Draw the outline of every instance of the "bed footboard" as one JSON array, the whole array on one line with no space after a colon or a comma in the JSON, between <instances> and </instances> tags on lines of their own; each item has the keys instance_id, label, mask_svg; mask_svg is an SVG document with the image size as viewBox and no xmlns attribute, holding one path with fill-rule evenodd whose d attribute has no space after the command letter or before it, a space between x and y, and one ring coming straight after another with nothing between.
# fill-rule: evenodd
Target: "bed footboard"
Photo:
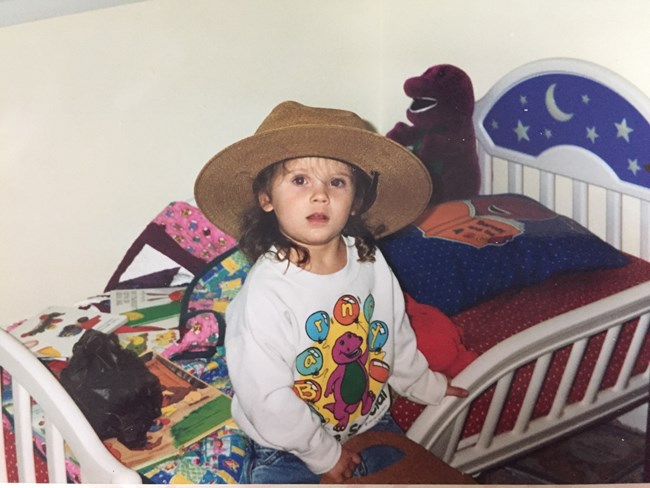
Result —
<instances>
[{"instance_id":1,"label":"bed footboard","mask_svg":"<svg viewBox=\"0 0 650 488\"><path fill-rule=\"evenodd\" d=\"M468 474L474 474L535 449L563 435L620 411L637 405L647 399L650 370L646 364L642 373L634 375L633 370L646 337L650 321L650 281L540 323L504 341L483 354L455 378L454 383L469 390L471 394L466 398L446 397L440 406L428 406L410 428L407 434L411 439L422 444L447 463ZM532 375L513 430L497 434L497 425L515 373L520 367L534 363ZM533 418L534 407L553 356L557 351L569 347L570 353L551 407L547 414ZM599 334L606 334L587 388L582 401L569 404L567 399L589 339ZM622 327L636 326L632 340L613 387L601 389L603 376L608 367L618 337ZM490 388L494 389L486 419L479 434L466 438L461 438L466 419L473 400Z\"/></svg>"},{"instance_id":2,"label":"bed footboard","mask_svg":"<svg viewBox=\"0 0 650 488\"><path fill-rule=\"evenodd\" d=\"M4 330L0 330L0 353L1 369L11 374L12 408L15 438L18 476L20 482L35 482L35 471L32 420L32 400L38 403L45 415L45 420L48 477L50 483L67 483L67 476L64 443L69 447L80 467L81 481L89 483L111 483L138 484L142 482L140 476L117 461L105 447L75 403L52 373L19 341ZM0 449L2 453L0 460L0 482L7 482L6 449L4 442L4 426L0 423Z\"/></svg>"}]
</instances>

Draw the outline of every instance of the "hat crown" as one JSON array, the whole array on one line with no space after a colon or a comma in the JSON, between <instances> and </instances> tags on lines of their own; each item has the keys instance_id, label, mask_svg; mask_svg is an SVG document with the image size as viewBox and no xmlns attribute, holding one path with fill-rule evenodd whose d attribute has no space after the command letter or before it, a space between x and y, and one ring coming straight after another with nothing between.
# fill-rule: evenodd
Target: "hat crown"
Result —
<instances>
[{"instance_id":1,"label":"hat crown","mask_svg":"<svg viewBox=\"0 0 650 488\"><path fill-rule=\"evenodd\" d=\"M348 111L336 109L313 107L309 107L293 101L286 101L275 107L272 111L264 120L255 133L256 135L270 131L298 126L331 126L351 128L365 130L369 130L368 124L355 113Z\"/></svg>"}]
</instances>

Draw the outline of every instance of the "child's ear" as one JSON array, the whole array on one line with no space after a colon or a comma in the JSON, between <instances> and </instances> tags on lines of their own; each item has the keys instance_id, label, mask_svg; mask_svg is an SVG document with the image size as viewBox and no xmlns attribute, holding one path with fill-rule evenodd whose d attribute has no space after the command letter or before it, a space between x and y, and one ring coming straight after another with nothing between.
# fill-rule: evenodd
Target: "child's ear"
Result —
<instances>
[{"instance_id":1,"label":"child's ear","mask_svg":"<svg viewBox=\"0 0 650 488\"><path fill-rule=\"evenodd\" d=\"M258 201L260 206L262 210L266 212L270 212L273 211L273 205L272 205L270 196L265 192L260 192L258 195Z\"/></svg>"}]
</instances>

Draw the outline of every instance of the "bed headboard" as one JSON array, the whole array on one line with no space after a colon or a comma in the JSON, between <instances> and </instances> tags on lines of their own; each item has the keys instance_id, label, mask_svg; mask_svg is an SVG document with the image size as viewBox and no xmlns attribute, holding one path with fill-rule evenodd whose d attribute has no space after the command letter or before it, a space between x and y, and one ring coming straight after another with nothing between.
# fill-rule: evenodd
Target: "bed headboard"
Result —
<instances>
[{"instance_id":1,"label":"bed headboard","mask_svg":"<svg viewBox=\"0 0 650 488\"><path fill-rule=\"evenodd\" d=\"M561 58L536 61L517 68L502 78L476 104L474 119L483 179L481 193L494 193L494 161L505 161L508 192L529 194L556 211L558 176L571 180L571 210L566 213L588 228L592 206L591 189L605 189L605 239L620 250L627 223L623 221L623 200L629 198L637 200L640 223L633 226L639 229L639 244L633 246L633 253L650 260L650 120L650 99L622 77L603 67L581 60Z\"/></svg>"}]
</instances>

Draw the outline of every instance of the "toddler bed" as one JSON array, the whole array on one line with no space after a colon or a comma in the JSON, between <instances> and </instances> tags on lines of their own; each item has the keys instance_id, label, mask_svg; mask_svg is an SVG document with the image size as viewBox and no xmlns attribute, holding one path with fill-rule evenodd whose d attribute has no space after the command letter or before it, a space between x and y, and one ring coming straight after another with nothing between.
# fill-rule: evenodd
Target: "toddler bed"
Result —
<instances>
[{"instance_id":1,"label":"toddler bed","mask_svg":"<svg viewBox=\"0 0 650 488\"><path fill-rule=\"evenodd\" d=\"M482 176L482 194L492 194L497 183L506 180L505 192L535 196L546 208L555 209L561 191L572 205L562 211L584 227L596 227L610 245L638 256L621 268L555 274L541 283L534 279L547 255L534 249L528 260L511 252L487 264L521 266L522 274L531 273L528 287L507 287L507 281L525 283L527 279L493 277L504 293L469 308L455 308L454 321L464 329L466 346L481 356L455 378L455 383L471 391L467 399L446 398L442 406L423 409L405 405L409 437L427 447L445 461L467 473L477 473L605 417L618 414L646 400L649 375L647 330L650 319L650 173L650 103L647 97L617 75L598 66L577 60L558 59L533 62L506 75L477 103L474 118ZM569 240L548 253L579 259L594 257L598 251L576 252ZM481 260L473 264L475 275L481 275ZM583 269L608 259L603 255ZM576 261L563 269L579 268ZM497 209L483 214L498 215L501 209Z\"/></svg>"},{"instance_id":2,"label":"toddler bed","mask_svg":"<svg viewBox=\"0 0 650 488\"><path fill-rule=\"evenodd\" d=\"M466 348L481 354L453 380L470 391L469 398L446 398L440 406L423 408L398 398L392 411L410 437L459 470L472 475L608 416L616 415L647 400L650 348L647 337L650 312L650 100L624 80L599 66L576 60L556 59L533 62L506 75L477 103L474 118L483 175L481 197L439 205L414 227L380 243L404 288L416 301L437 307L451 317L462 332ZM0 361L4 371L12 375L13 396L4 416L0 448L17 454L20 481L34 481L44 448L34 455L30 396L44 412L48 481L66 482L72 470L85 482L140 483L141 477L115 460L53 375L24 347L3 330L0 334ZM213 259L234 246L234 241L204 220L196 208L186 203L173 203L150 223L126 254L106 289L185 285ZM0 465L0 481L9 480L8 465ZM62 439L74 456L66 456ZM567 200L573 203L567 210L560 205ZM8 446L15 434L16 446ZM587 227L605 238L598 239Z\"/></svg>"}]
</instances>

